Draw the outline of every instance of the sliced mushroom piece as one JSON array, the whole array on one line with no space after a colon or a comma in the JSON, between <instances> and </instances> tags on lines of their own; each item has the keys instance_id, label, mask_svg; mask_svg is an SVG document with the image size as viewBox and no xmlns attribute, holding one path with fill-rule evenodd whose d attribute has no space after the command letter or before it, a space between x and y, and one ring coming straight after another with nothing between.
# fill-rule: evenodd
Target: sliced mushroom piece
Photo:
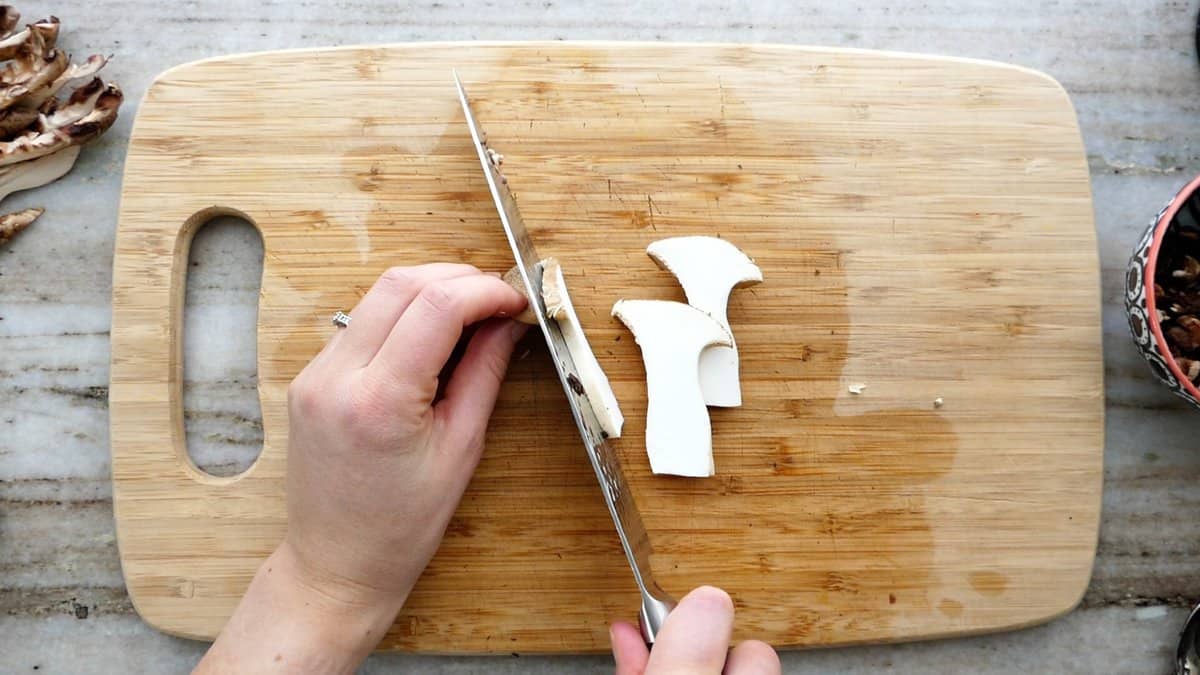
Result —
<instances>
[{"instance_id":1,"label":"sliced mushroom piece","mask_svg":"<svg viewBox=\"0 0 1200 675\"><path fill-rule=\"evenodd\" d=\"M5 35L0 40L0 59L6 60L17 57L25 47L27 42L35 32L32 27L27 26L25 29Z\"/></svg>"},{"instance_id":2,"label":"sliced mushroom piece","mask_svg":"<svg viewBox=\"0 0 1200 675\"><path fill-rule=\"evenodd\" d=\"M0 5L0 34L7 36L16 26L19 22L21 16L15 7L7 5Z\"/></svg>"},{"instance_id":3,"label":"sliced mushroom piece","mask_svg":"<svg viewBox=\"0 0 1200 675\"><path fill-rule=\"evenodd\" d=\"M20 105L37 108L46 113L53 112L59 102L54 97L65 85L72 81L92 77L107 64L107 59L100 55L92 55L82 63L72 64L61 74L45 87L39 90L31 91L26 99L20 102Z\"/></svg>"},{"instance_id":4,"label":"sliced mushroom piece","mask_svg":"<svg viewBox=\"0 0 1200 675\"><path fill-rule=\"evenodd\" d=\"M734 288L763 281L762 272L752 260L734 245L720 238L704 236L684 236L655 241L648 246L647 253L655 262L675 276L683 288L689 304L713 317L732 336L727 316L727 306L730 293ZM739 374L739 358L735 343L731 341L728 345L715 345L701 353L699 364L700 380L706 404L719 407L738 407L742 402Z\"/></svg>"},{"instance_id":5,"label":"sliced mushroom piece","mask_svg":"<svg viewBox=\"0 0 1200 675\"><path fill-rule=\"evenodd\" d=\"M543 263L542 293L548 318L556 321L577 370L576 374L586 397L594 412L602 431L610 438L616 438L621 435L624 419L609 381L588 342L567 290L561 266L555 258L548 258Z\"/></svg>"},{"instance_id":6,"label":"sliced mushroom piece","mask_svg":"<svg viewBox=\"0 0 1200 675\"><path fill-rule=\"evenodd\" d=\"M62 127L49 129L39 133L31 133L0 144L0 167L48 155L73 145L83 144L97 137L110 127L116 118L118 109L123 97L119 89L114 85L108 85L95 101L93 109L82 117Z\"/></svg>"},{"instance_id":7,"label":"sliced mushroom piece","mask_svg":"<svg viewBox=\"0 0 1200 675\"><path fill-rule=\"evenodd\" d=\"M40 114L38 109L20 106L0 111L0 136L8 138L28 128L39 119Z\"/></svg>"},{"instance_id":8,"label":"sliced mushroom piece","mask_svg":"<svg viewBox=\"0 0 1200 675\"><path fill-rule=\"evenodd\" d=\"M713 345L732 345L732 336L718 321L705 312L684 303L656 300L621 300L614 305L612 313L629 328L641 350L646 372L648 402L646 428L646 447L652 471L656 473L695 477L712 476L715 470L712 453L711 426L700 383L698 363L703 350Z\"/></svg>"},{"instance_id":9,"label":"sliced mushroom piece","mask_svg":"<svg viewBox=\"0 0 1200 675\"><path fill-rule=\"evenodd\" d=\"M60 178L71 170L81 150L81 146L76 145L65 148L57 152L39 158L0 167L0 202L13 192L42 186Z\"/></svg>"},{"instance_id":10,"label":"sliced mushroom piece","mask_svg":"<svg viewBox=\"0 0 1200 675\"><path fill-rule=\"evenodd\" d=\"M54 110L40 117L39 124L39 129L43 131L66 126L80 120L94 109L99 99L105 92L105 86L100 78L93 78L90 82L77 88L64 104L56 106Z\"/></svg>"},{"instance_id":11,"label":"sliced mushroom piece","mask_svg":"<svg viewBox=\"0 0 1200 675\"><path fill-rule=\"evenodd\" d=\"M47 44L43 32L32 28L22 32L26 38L18 47L15 53L0 70L0 84L3 88L0 98L0 108L7 108L16 105L33 92L46 88L68 69L69 59L66 53ZM56 37L57 27L51 36Z\"/></svg>"},{"instance_id":12,"label":"sliced mushroom piece","mask_svg":"<svg viewBox=\"0 0 1200 675\"><path fill-rule=\"evenodd\" d=\"M45 19L39 21L31 26L34 32L38 33L47 48L51 48L55 47L59 33L60 27L60 20L55 16L50 16Z\"/></svg>"},{"instance_id":13,"label":"sliced mushroom piece","mask_svg":"<svg viewBox=\"0 0 1200 675\"><path fill-rule=\"evenodd\" d=\"M4 88L0 93L0 109L7 109L29 101L33 92L46 89L67 69L69 62L66 53L60 50L54 49L47 53L46 57L39 62L31 66L29 71L17 74L16 82ZM31 105L27 107L37 107Z\"/></svg>"},{"instance_id":14,"label":"sliced mushroom piece","mask_svg":"<svg viewBox=\"0 0 1200 675\"><path fill-rule=\"evenodd\" d=\"M0 216L0 245L6 244L17 234L24 229L41 215L45 209L37 208L30 208L24 210Z\"/></svg>"}]
</instances>

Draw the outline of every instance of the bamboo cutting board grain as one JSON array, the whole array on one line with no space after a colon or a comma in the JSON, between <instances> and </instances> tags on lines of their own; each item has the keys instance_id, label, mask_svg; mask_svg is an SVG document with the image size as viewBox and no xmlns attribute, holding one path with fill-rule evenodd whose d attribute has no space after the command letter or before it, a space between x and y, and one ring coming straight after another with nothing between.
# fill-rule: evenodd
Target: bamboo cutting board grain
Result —
<instances>
[{"instance_id":1,"label":"bamboo cutting board grain","mask_svg":"<svg viewBox=\"0 0 1200 675\"><path fill-rule=\"evenodd\" d=\"M626 435L616 442L653 541L655 574L676 595L704 582L727 588L738 606L738 633L789 647L937 637L1030 625L1069 611L1088 585L1098 528L1103 444L1100 302L1087 167L1073 109L1060 85L1037 73L1002 64L862 51L705 45L468 43L282 52L214 59L169 70L151 87L140 110L128 155L115 260L111 410L115 510L125 579L138 612L160 630L189 637L213 637L285 527L286 385L329 336L333 311L350 307L387 266L456 259L499 272L513 264L469 140L449 72L456 67L471 93L542 254L560 258L589 336L627 414ZM442 545L382 646L436 652L588 651L607 648L607 620L634 617L639 600L544 347L528 338L505 383L480 466ZM648 242L682 233L726 236L759 262L766 282L734 293L729 314L742 356L744 407L711 411L717 476L702 481L652 476L644 452L645 377L636 344L608 312L617 298L684 298L675 281L643 253ZM242 214L262 231L266 251L258 326L259 385L266 437L260 460L239 478L212 478L188 463L182 424L180 330L188 244L195 228L219 212Z\"/></svg>"}]
</instances>

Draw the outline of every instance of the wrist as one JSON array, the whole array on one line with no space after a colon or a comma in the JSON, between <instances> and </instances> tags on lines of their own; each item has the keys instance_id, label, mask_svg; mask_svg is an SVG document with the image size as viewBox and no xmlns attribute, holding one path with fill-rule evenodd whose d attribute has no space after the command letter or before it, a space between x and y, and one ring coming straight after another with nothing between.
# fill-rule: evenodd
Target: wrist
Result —
<instances>
[{"instance_id":1,"label":"wrist","mask_svg":"<svg viewBox=\"0 0 1200 675\"><path fill-rule=\"evenodd\" d=\"M277 548L260 567L234 613L195 672L242 672L249 673L292 672L353 673L386 633L403 603L403 597L374 594L322 578L310 571L286 544Z\"/></svg>"},{"instance_id":2,"label":"wrist","mask_svg":"<svg viewBox=\"0 0 1200 675\"><path fill-rule=\"evenodd\" d=\"M370 642L367 652L376 645L393 622L403 604L407 594L383 592L331 574L306 560L285 540L264 563L256 576L278 597L301 616L306 617L317 637L323 637L330 643L358 650L363 642Z\"/></svg>"}]
</instances>

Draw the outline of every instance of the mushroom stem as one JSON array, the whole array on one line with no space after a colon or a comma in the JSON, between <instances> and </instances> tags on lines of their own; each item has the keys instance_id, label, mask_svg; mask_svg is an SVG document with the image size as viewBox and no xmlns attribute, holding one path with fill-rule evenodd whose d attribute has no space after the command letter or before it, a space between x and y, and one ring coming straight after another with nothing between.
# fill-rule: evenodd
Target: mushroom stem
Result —
<instances>
[{"instance_id":1,"label":"mushroom stem","mask_svg":"<svg viewBox=\"0 0 1200 675\"><path fill-rule=\"evenodd\" d=\"M695 477L712 476L715 470L712 452L711 426L700 383L698 363L702 350L712 345L732 344L732 337L719 322L704 312L684 303L655 300L621 300L614 305L612 313L630 329L642 351L647 383L646 448L653 472Z\"/></svg>"},{"instance_id":2,"label":"mushroom stem","mask_svg":"<svg viewBox=\"0 0 1200 675\"><path fill-rule=\"evenodd\" d=\"M556 321L578 372L576 374L603 432L609 437L616 438L621 435L624 419L609 381L588 342L581 323L575 311L568 293L561 265L553 258L548 258L543 263L543 278L542 293L548 318Z\"/></svg>"}]
</instances>

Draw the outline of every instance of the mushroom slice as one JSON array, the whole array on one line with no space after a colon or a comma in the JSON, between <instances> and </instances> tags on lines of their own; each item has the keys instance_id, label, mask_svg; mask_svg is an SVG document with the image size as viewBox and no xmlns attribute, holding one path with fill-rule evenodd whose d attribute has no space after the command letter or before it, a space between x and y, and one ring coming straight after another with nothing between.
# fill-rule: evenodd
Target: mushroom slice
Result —
<instances>
[{"instance_id":1,"label":"mushroom slice","mask_svg":"<svg viewBox=\"0 0 1200 675\"><path fill-rule=\"evenodd\" d=\"M14 6L6 5L0 5L0 35L7 36L16 26L19 22L21 16Z\"/></svg>"},{"instance_id":2,"label":"mushroom slice","mask_svg":"<svg viewBox=\"0 0 1200 675\"><path fill-rule=\"evenodd\" d=\"M119 89L114 85L108 85L96 100L93 109L82 117L62 127L45 130L41 133L31 133L0 144L0 167L48 155L73 145L83 144L95 138L108 129L116 119L118 109L123 97Z\"/></svg>"},{"instance_id":3,"label":"mushroom slice","mask_svg":"<svg viewBox=\"0 0 1200 675\"><path fill-rule=\"evenodd\" d=\"M13 192L38 187L58 179L71 170L81 150L81 146L75 145L36 159L0 167L0 202Z\"/></svg>"},{"instance_id":4,"label":"mushroom slice","mask_svg":"<svg viewBox=\"0 0 1200 675\"><path fill-rule=\"evenodd\" d=\"M38 33L47 48L53 48L56 44L60 28L60 20L55 16L50 16L30 26L34 32Z\"/></svg>"},{"instance_id":5,"label":"mushroom slice","mask_svg":"<svg viewBox=\"0 0 1200 675\"><path fill-rule=\"evenodd\" d=\"M8 138L29 127L39 119L39 113L37 109L21 106L9 108L5 110L0 110L0 136Z\"/></svg>"},{"instance_id":6,"label":"mushroom slice","mask_svg":"<svg viewBox=\"0 0 1200 675\"><path fill-rule=\"evenodd\" d=\"M101 55L92 55L85 62L71 64L66 70L45 87L39 90L31 91L29 95L21 104L40 109L45 113L53 112L58 103L54 96L69 82L93 76L106 65L107 59Z\"/></svg>"},{"instance_id":7,"label":"mushroom slice","mask_svg":"<svg viewBox=\"0 0 1200 675\"><path fill-rule=\"evenodd\" d=\"M41 208L30 208L24 210L0 216L0 245L6 244L17 234L24 229L41 215L45 210Z\"/></svg>"},{"instance_id":8,"label":"mushroom slice","mask_svg":"<svg viewBox=\"0 0 1200 675\"><path fill-rule=\"evenodd\" d=\"M35 32L32 28L28 26L23 30L5 35L0 39L0 60L5 60L17 57ZM9 17L5 16L2 20L7 21ZM37 36L41 36L40 31Z\"/></svg>"},{"instance_id":9,"label":"mushroom slice","mask_svg":"<svg viewBox=\"0 0 1200 675\"><path fill-rule=\"evenodd\" d=\"M7 109L24 103L31 100L33 92L46 90L67 68L69 63L66 53L60 50L55 49L49 51L44 58L39 58L38 63L32 64L24 71L17 69L14 73L16 82L4 88L0 93L0 109ZM28 107L37 107L32 104Z\"/></svg>"},{"instance_id":10,"label":"mushroom slice","mask_svg":"<svg viewBox=\"0 0 1200 675\"><path fill-rule=\"evenodd\" d=\"M700 385L698 363L703 350L712 345L732 345L732 337L722 324L705 312L683 303L657 300L621 300L614 305L612 313L629 328L641 350L646 372L648 402L646 426L646 447L652 471L657 474L704 477L713 475L715 468L712 455L711 425Z\"/></svg>"},{"instance_id":11,"label":"mushroom slice","mask_svg":"<svg viewBox=\"0 0 1200 675\"><path fill-rule=\"evenodd\" d=\"M78 121L92 111L100 97L105 91L105 86L100 78L93 78L90 82L75 89L65 103L55 106L54 110L40 117L39 127L41 131L45 131L66 126Z\"/></svg>"},{"instance_id":12,"label":"mushroom slice","mask_svg":"<svg viewBox=\"0 0 1200 675\"><path fill-rule=\"evenodd\" d=\"M720 238L704 236L684 236L655 241L648 246L647 253L655 262L675 276L683 288L689 304L713 317L732 336L727 316L727 304L730 293L735 287L763 281L762 272L754 262L734 245ZM739 359L735 342L711 346L700 355L699 366L701 387L706 405L720 407L738 407L742 402L739 375Z\"/></svg>"},{"instance_id":13,"label":"mushroom slice","mask_svg":"<svg viewBox=\"0 0 1200 675\"><path fill-rule=\"evenodd\" d=\"M567 348L578 371L576 375L601 428L608 437L615 438L620 437L624 419L608 379L588 343L581 324L568 294L561 266L554 258L547 258L543 263L542 295L546 308L547 317L556 321L566 343Z\"/></svg>"},{"instance_id":14,"label":"mushroom slice","mask_svg":"<svg viewBox=\"0 0 1200 675\"><path fill-rule=\"evenodd\" d=\"M25 40L17 47L16 52L0 70L0 84L3 88L0 98L0 108L7 108L25 101L31 92L43 90L67 70L69 63L69 58L65 52L54 48L48 45L42 32L31 28L21 33L25 35ZM56 37L57 27L55 33L50 37Z\"/></svg>"}]
</instances>

